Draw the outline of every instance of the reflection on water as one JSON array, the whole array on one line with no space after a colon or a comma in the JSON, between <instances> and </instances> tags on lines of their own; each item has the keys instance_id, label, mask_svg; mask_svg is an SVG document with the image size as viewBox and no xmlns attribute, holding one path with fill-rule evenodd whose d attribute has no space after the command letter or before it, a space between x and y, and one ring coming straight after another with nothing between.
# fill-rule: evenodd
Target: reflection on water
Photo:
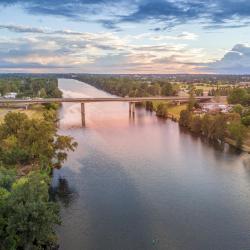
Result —
<instances>
[{"instance_id":1,"label":"reflection on water","mask_svg":"<svg viewBox=\"0 0 250 250\"><path fill-rule=\"evenodd\" d=\"M60 133L70 135L77 139L79 145L75 153L70 153L67 161L61 169L54 171L52 187L55 198L61 205L62 225L57 229L60 242L60 249L72 249L76 250L89 249L115 250L140 249L193 249L248 249L250 242L250 162L248 154L242 154L221 145L213 145L180 129L177 123L167 120L158 119L153 114L138 107L134 119L129 117L128 104L124 103L86 104L86 128L81 128L80 104L64 104L61 111ZM88 96L97 97L109 95L86 84L73 80L66 80L60 79L59 84L65 96L76 97Z\"/></svg>"},{"instance_id":2,"label":"reflection on water","mask_svg":"<svg viewBox=\"0 0 250 250\"><path fill-rule=\"evenodd\" d=\"M52 199L56 201L60 201L61 203L64 207L68 207L68 206L75 201L73 200L77 198L77 191L71 188L66 178L58 176L55 176L61 171L56 171L55 169L54 173L53 180L50 190L51 195L52 193Z\"/></svg>"}]
</instances>

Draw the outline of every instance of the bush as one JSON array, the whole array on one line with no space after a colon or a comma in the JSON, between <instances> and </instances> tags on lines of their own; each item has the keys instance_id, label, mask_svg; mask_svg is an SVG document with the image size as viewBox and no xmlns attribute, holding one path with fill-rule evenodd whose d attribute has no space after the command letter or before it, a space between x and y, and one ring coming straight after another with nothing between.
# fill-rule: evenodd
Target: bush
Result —
<instances>
[{"instance_id":1,"label":"bush","mask_svg":"<svg viewBox=\"0 0 250 250\"><path fill-rule=\"evenodd\" d=\"M228 102L232 104L244 104L248 101L247 98L248 94L247 96L247 91L244 89L238 88L234 88L236 89L233 89L230 93L228 97Z\"/></svg>"},{"instance_id":2,"label":"bush","mask_svg":"<svg viewBox=\"0 0 250 250\"><path fill-rule=\"evenodd\" d=\"M190 128L192 132L197 134L201 132L202 124L202 119L198 116L193 116L190 123Z\"/></svg>"},{"instance_id":3,"label":"bush","mask_svg":"<svg viewBox=\"0 0 250 250\"><path fill-rule=\"evenodd\" d=\"M52 165L52 159L57 160L59 165L66 159L66 151L73 150L77 145L71 137L63 136L57 134L53 118L55 118L53 111L47 111L44 115L46 120L42 119L37 120L28 118L27 115L20 113L9 113L5 116L4 121L0 126L0 160L4 163L2 164L10 165L38 164L47 168Z\"/></svg>"},{"instance_id":4,"label":"bush","mask_svg":"<svg viewBox=\"0 0 250 250\"><path fill-rule=\"evenodd\" d=\"M236 145L239 149L242 145L243 141L246 134L246 127L242 124L239 122L233 122L228 125L229 134L230 138L236 141Z\"/></svg>"},{"instance_id":5,"label":"bush","mask_svg":"<svg viewBox=\"0 0 250 250\"><path fill-rule=\"evenodd\" d=\"M168 116L167 105L165 104L161 103L157 106L156 115L160 117L167 118Z\"/></svg>"},{"instance_id":6,"label":"bush","mask_svg":"<svg viewBox=\"0 0 250 250\"><path fill-rule=\"evenodd\" d=\"M242 119L242 124L244 124L246 126L250 126L250 115L246 116L245 115Z\"/></svg>"},{"instance_id":7,"label":"bush","mask_svg":"<svg viewBox=\"0 0 250 250\"><path fill-rule=\"evenodd\" d=\"M148 110L152 112L154 110L153 103L152 101L146 101L146 110Z\"/></svg>"},{"instance_id":8,"label":"bush","mask_svg":"<svg viewBox=\"0 0 250 250\"><path fill-rule=\"evenodd\" d=\"M13 249L48 249L56 244L56 238L54 230L54 225L60 223L58 206L54 203L49 201L48 189L49 185L49 178L39 173L30 173L27 177L23 177L12 183L11 187L6 188L5 184L0 186L0 243L1 241L0 250Z\"/></svg>"},{"instance_id":9,"label":"bush","mask_svg":"<svg viewBox=\"0 0 250 250\"><path fill-rule=\"evenodd\" d=\"M234 112L239 114L242 115L243 109L244 109L242 105L240 104L236 104L233 108L233 110Z\"/></svg>"},{"instance_id":10,"label":"bush","mask_svg":"<svg viewBox=\"0 0 250 250\"><path fill-rule=\"evenodd\" d=\"M190 126L191 118L192 120L192 115L190 111L186 110L182 110L180 113L180 116L179 123L181 126L188 127Z\"/></svg>"}]
</instances>

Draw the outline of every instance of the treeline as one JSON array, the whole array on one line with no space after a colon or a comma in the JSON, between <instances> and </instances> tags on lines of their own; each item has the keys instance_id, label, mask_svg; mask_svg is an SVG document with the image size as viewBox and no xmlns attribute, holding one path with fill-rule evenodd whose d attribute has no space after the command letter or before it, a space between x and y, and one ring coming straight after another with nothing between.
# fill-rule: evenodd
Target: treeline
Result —
<instances>
[{"instance_id":1,"label":"treeline","mask_svg":"<svg viewBox=\"0 0 250 250\"><path fill-rule=\"evenodd\" d=\"M228 96L231 92L233 89L233 87L229 86L225 87L222 87L214 88L208 91L208 96Z\"/></svg>"},{"instance_id":2,"label":"treeline","mask_svg":"<svg viewBox=\"0 0 250 250\"><path fill-rule=\"evenodd\" d=\"M102 76L87 75L83 75L77 78L77 79L81 81L85 82L99 89L103 90L112 94L124 97L126 96L133 97L158 96L170 96L177 95L179 88L179 84L173 84L163 79L158 79L150 80L140 79L128 77Z\"/></svg>"},{"instance_id":3,"label":"treeline","mask_svg":"<svg viewBox=\"0 0 250 250\"><path fill-rule=\"evenodd\" d=\"M250 88L235 88L229 93L228 98L228 102L231 104L240 104L244 106L249 106L250 104Z\"/></svg>"},{"instance_id":4,"label":"treeline","mask_svg":"<svg viewBox=\"0 0 250 250\"><path fill-rule=\"evenodd\" d=\"M220 113L214 114L197 115L192 112L193 107L198 104L191 98L188 105L186 110L181 111L180 116L179 124L189 129L194 133L204 136L209 139L214 140L225 141L225 138L229 138L235 141L237 147L241 148L244 140L247 135L250 124L250 88L234 88L230 90L227 98L229 103L235 105L230 113L224 114Z\"/></svg>"},{"instance_id":5,"label":"treeline","mask_svg":"<svg viewBox=\"0 0 250 250\"><path fill-rule=\"evenodd\" d=\"M210 74L156 74L123 74L117 75L108 74L110 75L104 74L77 74L80 78L91 77L116 77L131 78L135 79L158 80L162 80L174 83L182 83L199 85L201 86L209 84L217 84L218 82L221 84L229 84L246 83L250 82L250 75L222 75L214 74L216 75ZM70 76L72 75L63 75L61 76L57 76L62 78L64 78L62 77L68 78L72 77Z\"/></svg>"},{"instance_id":6,"label":"treeline","mask_svg":"<svg viewBox=\"0 0 250 250\"><path fill-rule=\"evenodd\" d=\"M50 200L49 195L49 190L50 178L53 167L58 166L67 158L67 152L76 148L76 144L71 137L58 135L56 131L56 111L49 106L42 119L32 119L21 113L10 112L5 117L3 122L0 126L0 250L15 249L25 250L28 249L56 249L57 243L56 235L54 229L55 224L59 224L60 222L58 205Z\"/></svg>"},{"instance_id":7,"label":"treeline","mask_svg":"<svg viewBox=\"0 0 250 250\"><path fill-rule=\"evenodd\" d=\"M220 87L214 88L208 91L208 96L230 96L232 92L237 98L242 98L241 102L243 105L245 101L245 104L250 104L246 101L250 99L249 95L250 93L250 88L240 88L237 86L222 86L224 87ZM233 102L231 103L238 103L237 100L232 100ZM244 101L243 99L244 97ZM230 99L229 101L231 101Z\"/></svg>"},{"instance_id":8,"label":"treeline","mask_svg":"<svg viewBox=\"0 0 250 250\"><path fill-rule=\"evenodd\" d=\"M0 94L3 96L8 93L11 92L16 92L18 97L22 98L23 97L42 97L40 98L58 97L58 98L62 97L62 92L59 90L58 85L58 80L54 78L2 78L4 79L0 79Z\"/></svg>"},{"instance_id":9,"label":"treeline","mask_svg":"<svg viewBox=\"0 0 250 250\"><path fill-rule=\"evenodd\" d=\"M180 125L188 128L192 132L196 134L201 135L211 140L214 140L224 142L226 137L230 138L236 142L236 146L240 148L241 147L247 132L247 128L241 122L240 116L236 114L206 114L203 116L196 115L191 112L187 110L183 110L180 114L180 118L179 123Z\"/></svg>"}]
</instances>

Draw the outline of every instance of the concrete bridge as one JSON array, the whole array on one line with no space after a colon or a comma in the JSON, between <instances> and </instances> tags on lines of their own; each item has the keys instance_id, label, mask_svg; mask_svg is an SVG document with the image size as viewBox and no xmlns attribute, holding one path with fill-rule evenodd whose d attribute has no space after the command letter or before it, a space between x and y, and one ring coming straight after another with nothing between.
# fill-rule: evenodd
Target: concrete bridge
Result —
<instances>
[{"instance_id":1,"label":"concrete bridge","mask_svg":"<svg viewBox=\"0 0 250 250\"><path fill-rule=\"evenodd\" d=\"M85 103L109 102L128 102L129 104L129 114L134 116L135 112L135 103L139 103L149 101L171 101L179 105L182 103L186 103L189 101L189 97L171 96L167 97L111 97L101 98L103 97L95 98L45 98L23 99L10 99L0 98L0 105L22 104L25 105L26 109L28 108L28 105L35 104L58 103L80 103L81 105L82 126L85 126ZM213 98L208 96L204 97L203 96L201 97L194 97L198 102L209 101Z\"/></svg>"}]
</instances>

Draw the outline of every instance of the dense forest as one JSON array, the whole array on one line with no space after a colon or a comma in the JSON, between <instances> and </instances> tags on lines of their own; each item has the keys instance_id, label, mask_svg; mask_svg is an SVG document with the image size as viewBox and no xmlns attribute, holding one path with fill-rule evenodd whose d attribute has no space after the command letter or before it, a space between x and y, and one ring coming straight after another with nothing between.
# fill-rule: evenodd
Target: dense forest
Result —
<instances>
[{"instance_id":1,"label":"dense forest","mask_svg":"<svg viewBox=\"0 0 250 250\"><path fill-rule=\"evenodd\" d=\"M43 98L56 97L61 97L62 95L61 91L58 88L58 80L54 78L36 78L28 77L26 78L4 78L0 79L0 93L3 97L6 94L10 92L16 92L18 97L22 98L23 97L39 97Z\"/></svg>"},{"instance_id":2,"label":"dense forest","mask_svg":"<svg viewBox=\"0 0 250 250\"><path fill-rule=\"evenodd\" d=\"M60 224L59 208L58 204L52 201L49 192L52 171L54 167L60 167L62 163L67 157L67 152L74 150L77 145L73 138L57 134L57 129L56 125L57 117L57 106L52 104L41 107L43 111L42 117L38 118L28 117L25 113L17 112L10 112L5 115L3 122L0 123L0 250L5 250L18 249L22 250L31 249L57 249L57 238L54 230L56 224ZM20 96L40 96L43 89L47 92L45 97L56 97L61 96L57 85L57 81L49 79L30 79L24 81L17 79L1 80L0 86L3 94L7 91L17 91Z\"/></svg>"},{"instance_id":3,"label":"dense forest","mask_svg":"<svg viewBox=\"0 0 250 250\"><path fill-rule=\"evenodd\" d=\"M76 144L71 137L57 135L55 122L56 114L54 110L48 110L44 112L44 118L40 119L33 119L29 118L24 114L16 112L11 112L6 115L3 122L0 126L0 243L0 250L15 249L53 249L57 244L56 236L54 230L54 225L60 223L59 213L59 209L56 203L52 202L49 197L49 189L51 172L54 166L58 166L67 158L67 151L74 150Z\"/></svg>"},{"instance_id":4,"label":"dense forest","mask_svg":"<svg viewBox=\"0 0 250 250\"><path fill-rule=\"evenodd\" d=\"M83 81L97 88L108 92L112 94L124 97L126 96L133 97L156 96L170 96L177 95L179 88L179 84L173 84L163 79L156 79L152 80L140 79L128 77L118 77L110 76L103 77L91 75L86 75L77 77L78 80Z\"/></svg>"}]
</instances>

